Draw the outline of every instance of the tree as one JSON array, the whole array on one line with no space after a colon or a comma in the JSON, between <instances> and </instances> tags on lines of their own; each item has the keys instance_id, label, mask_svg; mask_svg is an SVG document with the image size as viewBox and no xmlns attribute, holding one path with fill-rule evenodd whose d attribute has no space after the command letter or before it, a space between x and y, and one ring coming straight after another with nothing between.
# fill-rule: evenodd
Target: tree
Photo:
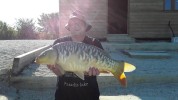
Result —
<instances>
[{"instance_id":1,"label":"tree","mask_svg":"<svg viewBox=\"0 0 178 100\"><path fill-rule=\"evenodd\" d=\"M4 22L0 21L0 39L15 39L16 37L15 38L16 34L15 36L16 32L13 28L9 26Z\"/></svg>"},{"instance_id":2,"label":"tree","mask_svg":"<svg viewBox=\"0 0 178 100\"><path fill-rule=\"evenodd\" d=\"M34 24L33 19L18 19L16 24L16 28L18 32L18 38L21 39L36 39L37 38L36 35L37 37L36 32L35 22Z\"/></svg>"},{"instance_id":3,"label":"tree","mask_svg":"<svg viewBox=\"0 0 178 100\"><path fill-rule=\"evenodd\" d=\"M44 14L43 12L42 16L41 14L39 19L38 17L38 23L40 27L38 29L39 32L46 33L46 35L52 36L51 37L51 39L57 38L55 37L58 36L59 32L59 14L58 13Z\"/></svg>"},{"instance_id":4,"label":"tree","mask_svg":"<svg viewBox=\"0 0 178 100\"><path fill-rule=\"evenodd\" d=\"M8 26L7 37L7 39L17 39L17 31L12 27Z\"/></svg>"},{"instance_id":5,"label":"tree","mask_svg":"<svg viewBox=\"0 0 178 100\"><path fill-rule=\"evenodd\" d=\"M6 23L0 22L0 39L5 39L6 31L7 33L7 28Z\"/></svg>"}]
</instances>

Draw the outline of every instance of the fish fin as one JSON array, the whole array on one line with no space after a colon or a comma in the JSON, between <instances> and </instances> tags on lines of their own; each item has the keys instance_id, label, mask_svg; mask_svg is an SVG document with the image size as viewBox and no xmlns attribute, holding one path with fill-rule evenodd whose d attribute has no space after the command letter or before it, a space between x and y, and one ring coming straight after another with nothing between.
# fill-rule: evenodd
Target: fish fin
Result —
<instances>
[{"instance_id":1,"label":"fish fin","mask_svg":"<svg viewBox=\"0 0 178 100\"><path fill-rule=\"evenodd\" d=\"M135 70L137 68L135 66L129 63L125 62L123 62L124 70L124 72L131 72Z\"/></svg>"},{"instance_id":2,"label":"fish fin","mask_svg":"<svg viewBox=\"0 0 178 100\"><path fill-rule=\"evenodd\" d=\"M63 68L58 65L57 66L59 66L58 68L63 76L65 73L64 69ZM56 67L56 65L54 66Z\"/></svg>"},{"instance_id":3,"label":"fish fin","mask_svg":"<svg viewBox=\"0 0 178 100\"><path fill-rule=\"evenodd\" d=\"M127 82L126 77L124 73L124 72L119 76L118 77L120 82L122 86L127 87Z\"/></svg>"},{"instance_id":4,"label":"fish fin","mask_svg":"<svg viewBox=\"0 0 178 100\"><path fill-rule=\"evenodd\" d=\"M127 82L126 77L124 73L125 72L131 72L135 70L137 68L135 66L126 62L120 61L122 62L120 62L117 64L115 66L112 72L112 73L116 79L117 78L119 80L122 86L127 87Z\"/></svg>"},{"instance_id":5,"label":"fish fin","mask_svg":"<svg viewBox=\"0 0 178 100\"><path fill-rule=\"evenodd\" d=\"M124 73L124 72L120 74L116 72L119 72L117 71L113 73L114 77L119 80L120 84L124 87L127 87L127 82L126 77Z\"/></svg>"},{"instance_id":6,"label":"fish fin","mask_svg":"<svg viewBox=\"0 0 178 100\"><path fill-rule=\"evenodd\" d=\"M74 72L80 79L84 80L84 72Z\"/></svg>"}]
</instances>

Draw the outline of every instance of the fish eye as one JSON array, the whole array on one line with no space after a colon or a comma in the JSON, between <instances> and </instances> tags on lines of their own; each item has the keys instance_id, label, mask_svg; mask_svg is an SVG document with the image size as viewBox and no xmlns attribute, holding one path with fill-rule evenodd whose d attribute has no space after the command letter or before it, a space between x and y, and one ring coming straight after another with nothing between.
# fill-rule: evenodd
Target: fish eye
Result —
<instances>
[{"instance_id":1,"label":"fish eye","mask_svg":"<svg viewBox=\"0 0 178 100\"><path fill-rule=\"evenodd\" d=\"M43 53L42 56L46 56L46 53Z\"/></svg>"}]
</instances>

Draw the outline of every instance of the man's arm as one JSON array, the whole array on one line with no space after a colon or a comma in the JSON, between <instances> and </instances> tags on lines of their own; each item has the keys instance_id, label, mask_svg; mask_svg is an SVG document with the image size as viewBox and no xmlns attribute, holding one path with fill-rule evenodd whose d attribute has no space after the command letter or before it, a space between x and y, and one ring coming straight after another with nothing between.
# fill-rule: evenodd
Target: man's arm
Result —
<instances>
[{"instance_id":1,"label":"man's arm","mask_svg":"<svg viewBox=\"0 0 178 100\"><path fill-rule=\"evenodd\" d=\"M60 76L64 74L57 68L57 67L60 65L47 65L48 69L50 69L55 75Z\"/></svg>"},{"instance_id":2,"label":"man's arm","mask_svg":"<svg viewBox=\"0 0 178 100\"><path fill-rule=\"evenodd\" d=\"M94 45L104 50L102 45L100 41L96 39L94 41Z\"/></svg>"}]
</instances>

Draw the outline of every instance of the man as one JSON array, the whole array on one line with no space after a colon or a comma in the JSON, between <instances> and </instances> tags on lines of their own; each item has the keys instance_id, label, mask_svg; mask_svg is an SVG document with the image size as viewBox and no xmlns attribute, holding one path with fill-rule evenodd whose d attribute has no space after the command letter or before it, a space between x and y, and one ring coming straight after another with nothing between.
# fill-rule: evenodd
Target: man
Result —
<instances>
[{"instance_id":1,"label":"man","mask_svg":"<svg viewBox=\"0 0 178 100\"><path fill-rule=\"evenodd\" d=\"M98 69L95 69L94 67L90 66L90 68L88 72L85 72L85 80L82 80L75 75L75 74L71 72L67 72L63 75L60 73L62 73L59 68L58 70L56 66L61 66L59 65L48 65L48 68L54 72L58 77L57 87L55 95L55 100L99 100L99 94L100 96L98 85L96 78L96 75L99 75L99 73ZM87 32L91 29L92 26L86 22L85 18L84 17L81 13L80 11L77 11L73 12L69 19L69 20L65 27L67 30L71 32L71 35L66 37L60 38L54 41L54 44L61 42L69 41L82 42L86 43L87 44L94 45L102 49L103 49L102 45L101 44L97 39L87 36Z\"/></svg>"}]
</instances>

